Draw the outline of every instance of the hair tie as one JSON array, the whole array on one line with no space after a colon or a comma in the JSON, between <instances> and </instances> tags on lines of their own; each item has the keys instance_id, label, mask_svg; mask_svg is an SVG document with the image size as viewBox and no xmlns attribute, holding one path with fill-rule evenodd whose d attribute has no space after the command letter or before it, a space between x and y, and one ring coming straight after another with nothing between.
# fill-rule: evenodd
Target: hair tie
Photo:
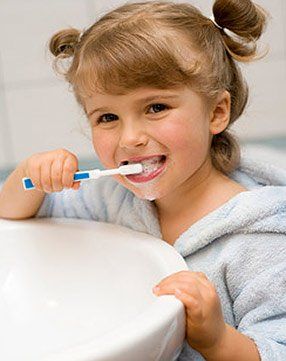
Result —
<instances>
[{"instance_id":1,"label":"hair tie","mask_svg":"<svg viewBox=\"0 0 286 361\"><path fill-rule=\"evenodd\" d=\"M224 29L224 28L217 24L213 15L212 14L209 18L214 24L216 27L222 30Z\"/></svg>"},{"instance_id":2,"label":"hair tie","mask_svg":"<svg viewBox=\"0 0 286 361\"><path fill-rule=\"evenodd\" d=\"M80 34L79 33L78 42L80 42L85 31L83 29Z\"/></svg>"}]
</instances>

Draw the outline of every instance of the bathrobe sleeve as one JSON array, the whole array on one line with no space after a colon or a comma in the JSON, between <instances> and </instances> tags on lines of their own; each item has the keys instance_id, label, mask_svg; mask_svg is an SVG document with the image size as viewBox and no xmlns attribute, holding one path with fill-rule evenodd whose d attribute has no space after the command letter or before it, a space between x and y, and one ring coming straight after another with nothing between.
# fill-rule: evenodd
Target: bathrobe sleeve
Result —
<instances>
[{"instance_id":1,"label":"bathrobe sleeve","mask_svg":"<svg viewBox=\"0 0 286 361\"><path fill-rule=\"evenodd\" d=\"M90 180L87 182L82 182L80 189L76 191L71 189L61 191L52 193L46 195L43 202L35 217L77 218L82 219L87 219L105 222L112 221L113 217L120 213L120 208L128 196L129 196L121 185L111 178L107 179Z\"/></svg>"},{"instance_id":2,"label":"bathrobe sleeve","mask_svg":"<svg viewBox=\"0 0 286 361\"><path fill-rule=\"evenodd\" d=\"M231 261L228 266L228 271L226 275L226 281L231 298L233 302L233 312L237 330L252 339L256 343L261 357L261 361L282 361L286 360L286 235L282 234L268 233L256 234L244 234L232 235L232 244L235 245L232 251Z\"/></svg>"}]
</instances>

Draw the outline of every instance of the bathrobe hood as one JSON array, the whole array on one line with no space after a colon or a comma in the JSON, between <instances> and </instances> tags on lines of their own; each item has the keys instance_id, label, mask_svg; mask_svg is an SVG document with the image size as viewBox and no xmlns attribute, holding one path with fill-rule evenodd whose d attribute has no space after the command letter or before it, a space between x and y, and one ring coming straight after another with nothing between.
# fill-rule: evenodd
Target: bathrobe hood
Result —
<instances>
[{"instance_id":1,"label":"bathrobe hood","mask_svg":"<svg viewBox=\"0 0 286 361\"><path fill-rule=\"evenodd\" d=\"M226 235L241 233L245 234L256 233L265 233L265 232L286 234L286 170L270 164L266 164L249 157L242 156L239 167L229 176L234 180L245 186L248 190L237 195L229 201L194 224L177 239L174 246L179 253L184 257L189 255L206 246L217 239Z\"/></svg>"}]
</instances>

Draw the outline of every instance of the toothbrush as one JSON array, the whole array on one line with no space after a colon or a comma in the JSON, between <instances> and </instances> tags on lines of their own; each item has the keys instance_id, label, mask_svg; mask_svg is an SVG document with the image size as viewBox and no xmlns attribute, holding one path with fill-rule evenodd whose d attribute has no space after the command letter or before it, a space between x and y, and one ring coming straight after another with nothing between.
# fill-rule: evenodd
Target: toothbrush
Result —
<instances>
[{"instance_id":1,"label":"toothbrush","mask_svg":"<svg viewBox=\"0 0 286 361\"><path fill-rule=\"evenodd\" d=\"M97 179L103 176L113 175L118 174L124 175L137 174L142 172L143 168L142 164L138 163L137 164L123 165L118 168L105 170L96 169L83 171L79 171L74 174L74 181L79 181L93 179ZM26 178L22 178L22 180L23 186L25 190L30 190L35 189L35 188L30 178L24 177Z\"/></svg>"}]
</instances>

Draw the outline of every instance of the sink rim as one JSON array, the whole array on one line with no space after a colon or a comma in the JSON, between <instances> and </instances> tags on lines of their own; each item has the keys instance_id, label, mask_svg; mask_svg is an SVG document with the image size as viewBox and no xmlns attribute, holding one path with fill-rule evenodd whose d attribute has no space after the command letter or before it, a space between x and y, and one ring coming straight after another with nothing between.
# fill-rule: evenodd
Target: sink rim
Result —
<instances>
[{"instance_id":1,"label":"sink rim","mask_svg":"<svg viewBox=\"0 0 286 361\"><path fill-rule=\"evenodd\" d=\"M91 361L93 357L99 360L101 358L111 357L108 347L112 341L112 352L115 354L123 352L131 344L135 344L140 340L148 337L151 333L155 333L161 329L163 325L170 323L176 313L184 312L184 306L173 296L169 295L165 295L156 300L153 305L144 312L140 314L132 320L117 328L113 331L106 333L105 335L90 342L84 343L50 355L40 361ZM161 322L158 322L158 318L155 318L154 315L160 315Z\"/></svg>"},{"instance_id":2,"label":"sink rim","mask_svg":"<svg viewBox=\"0 0 286 361\"><path fill-rule=\"evenodd\" d=\"M131 344L135 344L139 341L149 336L162 328L164 324L167 324L180 315L184 314L184 305L173 295L164 295L158 297L151 306L134 318L112 331L107 332L101 337L97 336L94 340L56 352L44 357L41 361L90 361L92 357L102 357L106 356L106 352L110 353L109 347L112 339L112 352L119 353L126 349ZM36 223L41 223L54 225L61 224L85 224L89 227L93 227L97 223L103 224L109 227L121 228L133 232L146 234L148 238L156 240L151 247L157 248L157 252L164 249L164 256L168 257L165 267L169 274L177 272L179 267L183 270L188 270L187 265L182 256L170 245L163 240L146 233L133 230L127 227L120 225L92 220L69 218L31 218L23 220L12 220L0 219L0 236L1 234L1 224L5 224L8 229L22 227L28 227ZM160 317L160 322L157 321Z\"/></svg>"}]
</instances>

